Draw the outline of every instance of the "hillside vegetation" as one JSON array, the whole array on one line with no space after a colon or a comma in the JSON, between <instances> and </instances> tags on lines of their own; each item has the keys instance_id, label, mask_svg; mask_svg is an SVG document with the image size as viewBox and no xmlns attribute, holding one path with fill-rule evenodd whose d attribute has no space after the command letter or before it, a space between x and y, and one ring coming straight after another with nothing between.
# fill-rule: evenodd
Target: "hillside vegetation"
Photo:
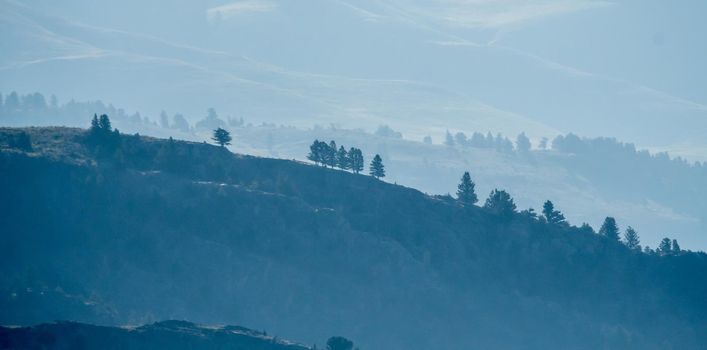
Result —
<instances>
[{"instance_id":1,"label":"hillside vegetation","mask_svg":"<svg viewBox=\"0 0 707 350\"><path fill-rule=\"evenodd\" d=\"M277 339L264 333L237 326L213 327L206 327L183 321L165 321L144 326L127 328L113 328L69 322L61 322L30 327L16 328L0 327L0 349L15 350L73 349L90 350L94 349L108 350L113 349L148 350L159 349L182 350L214 350L223 349L246 350L310 350L311 348Z\"/></svg>"},{"instance_id":2,"label":"hillside vegetation","mask_svg":"<svg viewBox=\"0 0 707 350\"><path fill-rule=\"evenodd\" d=\"M205 144L117 134L96 143L85 130L61 128L0 129L0 227L4 228L0 240L0 324L33 324L60 319L106 324L139 323L165 319L187 319L196 322L242 324L313 343L333 334L346 334L366 349L466 349L489 348L542 349L701 349L707 345L707 257L704 253L644 254L583 228L549 224L526 212L497 212L380 181L371 177L294 162L233 154L224 148ZM17 140L21 131L30 137L30 147Z\"/></svg>"},{"instance_id":3,"label":"hillside vegetation","mask_svg":"<svg viewBox=\"0 0 707 350\"><path fill-rule=\"evenodd\" d=\"M56 97L35 93L23 95L13 92L5 95L0 111L0 125L17 127L56 125L84 127L88 125L85 116L94 113L110 115L114 126L129 134L136 133L164 138L172 137L194 141L210 140L212 130L220 127L232 132L235 140L228 149L236 152L277 158L305 160L311 140L332 140L363 149L365 159L370 160L377 154L383 157L389 171L387 180L430 193L451 193L462 172L470 171L477 182L479 192L485 194L499 186L512 193L519 208L538 207L549 198L564 210L569 221L578 225L585 222L597 227L607 215L615 216L622 230L630 225L641 233L643 243L655 248L664 237L677 238L685 247L695 250L707 250L707 240L703 234L707 229L707 163L686 161L671 150L670 156L653 148L650 153L644 148L651 143L634 145L625 141L636 139L588 138L569 134L557 136L558 131L546 132L542 140L537 136L531 141L523 134L502 135L488 126L469 127L462 123L448 123L446 138L443 128L436 131L429 129L427 137L406 135L386 125L380 125L375 132L346 128L334 124L324 127L311 120L306 128L273 124L276 119L266 119L267 123L248 118L219 115L213 107L190 117L177 113L171 115L164 111L157 117L131 113L100 101L59 103ZM613 132L608 129L601 135L609 135Z\"/></svg>"}]
</instances>

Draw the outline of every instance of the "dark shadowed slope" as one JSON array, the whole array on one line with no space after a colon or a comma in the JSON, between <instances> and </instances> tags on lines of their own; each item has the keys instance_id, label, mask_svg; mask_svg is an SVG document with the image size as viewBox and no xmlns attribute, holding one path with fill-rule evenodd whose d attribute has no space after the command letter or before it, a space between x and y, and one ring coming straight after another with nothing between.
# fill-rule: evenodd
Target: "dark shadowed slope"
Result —
<instances>
[{"instance_id":1,"label":"dark shadowed slope","mask_svg":"<svg viewBox=\"0 0 707 350\"><path fill-rule=\"evenodd\" d=\"M213 327L206 327L183 321L165 321L139 327L121 328L104 327L70 322L61 322L30 327L14 328L0 327L0 349L15 350L44 350L49 349L102 350L116 349L127 350L156 350L160 349L181 350L212 350L223 349L246 350L307 350L311 348L278 339L264 333L237 326Z\"/></svg>"},{"instance_id":2,"label":"dark shadowed slope","mask_svg":"<svg viewBox=\"0 0 707 350\"><path fill-rule=\"evenodd\" d=\"M313 343L334 334L346 334L368 349L471 349L475 348L562 349L702 349L707 343L707 255L678 251L644 255L585 229L544 223L531 215L516 213L502 215L475 206L465 207L450 198L435 197L367 177L290 161L241 156L211 145L121 135L100 143L88 143L83 129L35 128L31 129L0 129L0 227L4 228L0 237L0 322L4 324L33 324L61 319L108 324L143 323L164 319L185 319L206 323L244 324ZM16 140L22 130L30 136L31 148Z\"/></svg>"}]
</instances>

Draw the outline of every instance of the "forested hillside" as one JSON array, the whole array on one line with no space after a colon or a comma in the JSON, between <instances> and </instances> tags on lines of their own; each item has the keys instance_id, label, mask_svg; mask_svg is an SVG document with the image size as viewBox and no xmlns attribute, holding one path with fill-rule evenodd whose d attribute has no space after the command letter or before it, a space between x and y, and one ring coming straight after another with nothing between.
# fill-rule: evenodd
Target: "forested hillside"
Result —
<instances>
[{"instance_id":1,"label":"forested hillside","mask_svg":"<svg viewBox=\"0 0 707 350\"><path fill-rule=\"evenodd\" d=\"M219 127L231 131L235 140L228 149L236 152L277 158L305 160L310 142L315 139L331 140L362 148L364 158L371 160L376 153L382 155L390 171L388 181L436 194L452 193L461 172L470 171L478 182L478 190L485 194L497 187L502 187L512 192L519 208L537 208L549 198L563 209L569 221L578 225L585 222L597 227L607 215L615 216L621 229L632 226L641 233L642 243L655 247L666 236L679 239L687 247L694 250L707 250L707 239L703 234L707 229L707 163L692 161L654 149L649 152L646 147L607 137L589 138L573 134L559 135L552 133L540 138L529 139L525 134L502 135L495 129L469 129L460 124L449 123L446 137L421 137L414 139L387 125L380 125L367 131L362 129L345 129L337 125L297 127L273 123L274 119L258 122L253 119L220 114L213 108L191 116L163 111L157 116L142 115L138 112L130 113L102 101L61 103L53 96L45 96L40 93L22 94L12 92L5 95L0 111L0 125L15 127L57 125L83 127L88 125L85 116L94 113L110 115L114 126L124 132L164 138L172 137L193 141L209 140L211 131Z\"/></svg>"},{"instance_id":2,"label":"forested hillside","mask_svg":"<svg viewBox=\"0 0 707 350\"><path fill-rule=\"evenodd\" d=\"M19 328L8 328L0 327L0 350L35 350L56 349L147 350L161 349L180 350L216 350L223 349L246 350L310 350L311 348L290 342L280 340L265 333L237 326L213 327L206 327L183 321L166 321L143 326L115 328L68 322L64 322Z\"/></svg>"},{"instance_id":3,"label":"forested hillside","mask_svg":"<svg viewBox=\"0 0 707 350\"><path fill-rule=\"evenodd\" d=\"M166 319L186 319L197 322L243 324L310 344L337 333L356 339L363 349L466 349L489 348L543 349L703 349L707 344L707 255L683 251L643 253L588 228L548 222L531 212L518 212L510 197L494 196L483 207L462 203L448 196L433 196L367 176L290 161L236 155L219 146L122 134L108 129L101 134L66 128L0 129L0 227L4 228L0 240L0 323L29 325L59 319L105 324L140 323Z\"/></svg>"}]
</instances>

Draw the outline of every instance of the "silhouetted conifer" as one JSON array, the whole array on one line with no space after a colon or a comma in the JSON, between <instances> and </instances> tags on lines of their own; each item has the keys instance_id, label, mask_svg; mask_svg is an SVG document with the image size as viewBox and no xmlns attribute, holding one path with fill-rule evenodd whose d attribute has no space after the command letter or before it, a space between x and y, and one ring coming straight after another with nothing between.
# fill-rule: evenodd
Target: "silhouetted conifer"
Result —
<instances>
[{"instance_id":1,"label":"silhouetted conifer","mask_svg":"<svg viewBox=\"0 0 707 350\"><path fill-rule=\"evenodd\" d=\"M112 129L111 123L109 118L106 114L102 114L99 118L98 124L101 129L105 132L109 132L113 130Z\"/></svg>"},{"instance_id":2,"label":"silhouetted conifer","mask_svg":"<svg viewBox=\"0 0 707 350\"><path fill-rule=\"evenodd\" d=\"M332 139L325 149L326 151L326 155L325 160L327 165L333 168L337 165L337 146L335 141L333 140Z\"/></svg>"},{"instance_id":3,"label":"silhouetted conifer","mask_svg":"<svg viewBox=\"0 0 707 350\"><path fill-rule=\"evenodd\" d=\"M376 154L369 167L369 171L370 175L374 177L379 179L380 178L385 177L385 171L384 166L382 162L382 158L377 154Z\"/></svg>"},{"instance_id":4,"label":"silhouetted conifer","mask_svg":"<svg viewBox=\"0 0 707 350\"><path fill-rule=\"evenodd\" d=\"M516 210L516 206L510 194L503 190L494 189L490 194L485 203L484 208L490 212L504 219L510 219L513 215Z\"/></svg>"},{"instance_id":5,"label":"silhouetted conifer","mask_svg":"<svg viewBox=\"0 0 707 350\"><path fill-rule=\"evenodd\" d=\"M544 204L542 213L548 223L553 224L562 224L566 223L564 215L558 210L554 210L554 204L548 199Z\"/></svg>"},{"instance_id":6,"label":"silhouetted conifer","mask_svg":"<svg viewBox=\"0 0 707 350\"><path fill-rule=\"evenodd\" d=\"M308 159L318 165L318 164L323 163L323 156L322 151L321 142L315 139L313 143L310 146L310 151L308 155L307 154L307 159Z\"/></svg>"},{"instance_id":7,"label":"silhouetted conifer","mask_svg":"<svg viewBox=\"0 0 707 350\"><path fill-rule=\"evenodd\" d=\"M100 130L100 127L97 114L94 113L94 115L91 121L91 125L89 131L91 132L95 132L98 130Z\"/></svg>"},{"instance_id":8,"label":"silhouetted conifer","mask_svg":"<svg viewBox=\"0 0 707 350\"><path fill-rule=\"evenodd\" d=\"M624 234L624 244L630 249L638 250L640 251L641 249L639 236L637 232L630 226L628 226Z\"/></svg>"},{"instance_id":9,"label":"silhouetted conifer","mask_svg":"<svg viewBox=\"0 0 707 350\"><path fill-rule=\"evenodd\" d=\"M111 123L109 118L105 113L98 117L95 113L91 121L91 125L85 139L87 144L93 147L93 150L100 156L111 156L120 145L120 132L116 129L112 129Z\"/></svg>"},{"instance_id":10,"label":"silhouetted conifer","mask_svg":"<svg viewBox=\"0 0 707 350\"><path fill-rule=\"evenodd\" d=\"M462 177L460 182L458 186L457 195L458 200L463 204L468 205L472 205L478 202L478 198L475 192L475 183L471 180L469 172L465 172Z\"/></svg>"},{"instance_id":11,"label":"silhouetted conifer","mask_svg":"<svg viewBox=\"0 0 707 350\"><path fill-rule=\"evenodd\" d=\"M682 252L681 248L678 243L676 239L673 239L672 241L672 245L671 250L673 254L677 255L681 253Z\"/></svg>"},{"instance_id":12,"label":"silhouetted conifer","mask_svg":"<svg viewBox=\"0 0 707 350\"><path fill-rule=\"evenodd\" d=\"M613 217L606 217L598 233L606 237L612 241L618 242L620 239L619 234L619 230L615 220Z\"/></svg>"},{"instance_id":13,"label":"silhouetted conifer","mask_svg":"<svg viewBox=\"0 0 707 350\"><path fill-rule=\"evenodd\" d=\"M219 127L213 131L213 133L212 140L216 143L222 147L224 147L231 144L232 138L227 130Z\"/></svg>"},{"instance_id":14,"label":"silhouetted conifer","mask_svg":"<svg viewBox=\"0 0 707 350\"><path fill-rule=\"evenodd\" d=\"M672 254L672 243L670 239L666 237L666 238L662 239L656 251L662 255L668 255Z\"/></svg>"},{"instance_id":15,"label":"silhouetted conifer","mask_svg":"<svg viewBox=\"0 0 707 350\"><path fill-rule=\"evenodd\" d=\"M351 147L348 153L350 169L357 174L364 170L364 160L361 149Z\"/></svg>"},{"instance_id":16,"label":"silhouetted conifer","mask_svg":"<svg viewBox=\"0 0 707 350\"><path fill-rule=\"evenodd\" d=\"M344 147L345 146L340 146L340 147L337 153L337 166L341 169L346 170L350 168L350 165L348 153Z\"/></svg>"}]
</instances>

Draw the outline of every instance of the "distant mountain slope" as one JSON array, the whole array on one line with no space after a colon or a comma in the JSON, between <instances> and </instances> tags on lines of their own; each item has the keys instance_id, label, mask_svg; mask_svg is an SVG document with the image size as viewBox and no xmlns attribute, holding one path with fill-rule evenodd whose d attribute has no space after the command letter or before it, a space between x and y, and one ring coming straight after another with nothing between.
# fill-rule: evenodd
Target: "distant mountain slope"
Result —
<instances>
[{"instance_id":1,"label":"distant mountain slope","mask_svg":"<svg viewBox=\"0 0 707 350\"><path fill-rule=\"evenodd\" d=\"M60 322L29 327L15 328L0 327L0 350L56 350L61 349L102 350L115 349L136 350L140 349L201 350L233 349L248 350L307 350L311 348L278 339L260 332L237 326L213 327L206 327L183 321L165 321L139 327L123 328L102 327L70 322Z\"/></svg>"},{"instance_id":2,"label":"distant mountain slope","mask_svg":"<svg viewBox=\"0 0 707 350\"><path fill-rule=\"evenodd\" d=\"M453 193L463 171L470 171L480 194L487 195L493 188L502 188L512 193L519 207L539 209L544 201L550 199L562 210L570 222L579 225L585 221L597 229L606 216L615 216L623 230L630 225L641 233L642 244L654 247L666 236L678 239L686 249L707 250L707 163L703 166L692 166L663 154L652 154L612 139L577 139L577 149L553 149L551 139L546 150L536 148L526 153L499 151L493 148L464 145L445 146L442 139L434 138L434 144L426 144L421 141L377 136L373 133L332 127L299 129L269 125L258 125L250 127L230 127L236 141L230 148L236 152L288 159L306 159L312 139L333 140L340 144L362 148L368 160L377 152L382 155L389 172L387 180L433 194ZM203 139L208 139L208 132L197 133ZM465 137L471 137L471 132L480 130L468 130Z\"/></svg>"},{"instance_id":3,"label":"distant mountain slope","mask_svg":"<svg viewBox=\"0 0 707 350\"><path fill-rule=\"evenodd\" d=\"M438 2L428 11L417 1L336 1L320 0L297 3L286 1L266 1L264 11L215 15L226 10L215 5L194 1L179 1L180 11L164 11L158 2L126 1L117 6L101 2L112 11L98 11L96 18L110 17L104 24L88 14L100 5L74 1L64 5L73 11L46 4L3 0L0 9L0 44L4 52L0 60L0 92L40 90L60 94L59 98L106 99L156 116L165 105L194 116L210 107L251 119L305 126L334 123L350 128L386 123L416 139L430 133L439 138L447 128L492 130L514 135L524 131L535 138L569 131L589 136L612 136L648 147L680 149L685 154L702 153L707 132L707 107L703 104L625 80L568 66L533 54L531 43L543 42L537 38L518 41L531 47L528 52L506 45L504 38L514 34L505 31L475 30L443 25L427 19L425 14L438 15L445 2ZM583 20L608 17L616 9L633 14L634 3L599 7L582 16ZM156 33L141 30L142 26L162 28ZM149 23L134 23L136 17L149 17ZM552 32L562 32L564 26L548 26Z\"/></svg>"},{"instance_id":4,"label":"distant mountain slope","mask_svg":"<svg viewBox=\"0 0 707 350\"><path fill-rule=\"evenodd\" d=\"M244 324L312 344L333 334L346 334L364 349L473 349L477 348L562 349L702 349L707 343L707 254L682 251L644 254L582 228L546 224L527 213L500 213L474 206L463 206L448 197L436 197L364 176L290 161L242 156L212 145L121 135L117 143L88 144L84 130L55 128L0 129L0 228L0 324L29 324L65 319L104 324L146 323L161 319L186 319L201 323ZM31 149L12 140L23 130L31 137Z\"/></svg>"},{"instance_id":5,"label":"distant mountain slope","mask_svg":"<svg viewBox=\"0 0 707 350\"><path fill-rule=\"evenodd\" d=\"M302 72L252 60L237 52L204 49L172 43L153 37L130 32L87 26L39 11L29 6L9 2L6 7L0 8L0 22L7 30L0 34L7 53L0 58L1 91L8 93L10 89L22 89L40 85L49 91L60 91L76 96L110 96L113 101L138 107L144 111L156 111L157 103L166 101L146 91L137 96L132 92L137 90L161 91L176 109L191 114L202 113L208 105L258 119L303 126L336 123L357 127L395 121L411 133L422 135L427 132L442 133L453 119L458 127L475 127L488 126L494 129L537 134L553 133L554 129L515 113L508 112L435 83L396 78L360 78L356 76ZM444 115L442 119L430 119L429 115Z\"/></svg>"},{"instance_id":6,"label":"distant mountain slope","mask_svg":"<svg viewBox=\"0 0 707 350\"><path fill-rule=\"evenodd\" d=\"M570 222L578 224L585 222L598 227L607 215L615 216L622 228L630 225L639 231L642 244L654 247L665 237L676 238L688 249L707 250L707 170L707 164L693 163L672 155L643 150L631 144L609 138L571 138L579 149L556 149L552 146L554 137L547 140L547 147L538 147L539 141L534 139L535 148L523 153L506 149L500 151L477 140L471 143L472 133L487 133L486 129L465 129L454 147L442 145L444 138L431 138L429 143L410 139L409 135L389 136L360 129L346 129L335 125L300 128L271 122L254 125L251 120L229 116L219 119L215 110L211 119L201 119L193 128L183 119L170 118L166 112L159 117L151 119L99 101L59 103L57 99L37 93L22 95L12 93L7 96L7 101L21 101L0 108L0 124L11 126L49 126L58 125L83 127L87 125L86 117L95 113L109 115L114 126L122 132L164 138L172 137L193 141L210 141L213 128L224 127L233 132L235 141L229 149L242 153L280 158L305 160L313 139L334 140L347 146L361 147L369 160L376 152L382 155L389 170L388 180L429 193L441 194L454 192L457 181L464 171L471 171L479 192L485 194L498 187L511 191L520 207L538 207L550 197L564 212Z\"/></svg>"}]
</instances>

